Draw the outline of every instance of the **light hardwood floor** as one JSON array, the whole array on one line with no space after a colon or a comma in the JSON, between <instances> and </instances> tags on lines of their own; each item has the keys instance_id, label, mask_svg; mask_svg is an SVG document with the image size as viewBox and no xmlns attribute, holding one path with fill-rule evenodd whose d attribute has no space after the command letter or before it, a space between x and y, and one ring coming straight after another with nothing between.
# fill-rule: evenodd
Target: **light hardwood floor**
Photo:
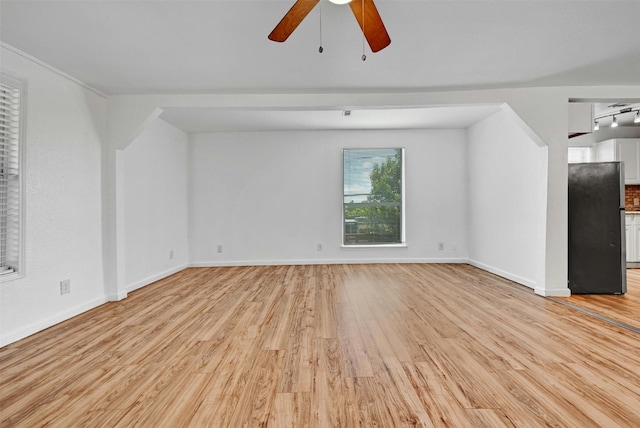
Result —
<instances>
[{"instance_id":1,"label":"light hardwood floor","mask_svg":"<svg viewBox=\"0 0 640 428\"><path fill-rule=\"evenodd\" d=\"M640 427L640 336L535 295L532 291L467 265L391 265L356 265L202 268L191 268L135 292L122 302L110 303L23 340L0 349L0 426L5 427L187 427L289 426L294 427L420 426L457 427Z\"/></svg>"},{"instance_id":2,"label":"light hardwood floor","mask_svg":"<svg viewBox=\"0 0 640 428\"><path fill-rule=\"evenodd\" d=\"M623 295L575 295L565 298L557 298L560 300L590 311L635 328L640 330L640 269L627 269L627 293Z\"/></svg>"}]
</instances>

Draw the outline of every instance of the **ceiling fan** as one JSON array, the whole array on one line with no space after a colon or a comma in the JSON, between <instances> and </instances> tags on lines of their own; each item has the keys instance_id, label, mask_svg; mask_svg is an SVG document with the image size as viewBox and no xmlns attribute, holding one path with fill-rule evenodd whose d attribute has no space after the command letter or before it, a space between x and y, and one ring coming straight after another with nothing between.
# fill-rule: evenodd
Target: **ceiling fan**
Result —
<instances>
[{"instance_id":1,"label":"ceiling fan","mask_svg":"<svg viewBox=\"0 0 640 428\"><path fill-rule=\"evenodd\" d=\"M391 41L373 0L329 0L337 4L344 4L348 3L363 32L372 51L377 52L383 49L389 45ZM297 0L295 3L269 35L268 38L273 41L280 42L284 42L317 4L321 0Z\"/></svg>"}]
</instances>

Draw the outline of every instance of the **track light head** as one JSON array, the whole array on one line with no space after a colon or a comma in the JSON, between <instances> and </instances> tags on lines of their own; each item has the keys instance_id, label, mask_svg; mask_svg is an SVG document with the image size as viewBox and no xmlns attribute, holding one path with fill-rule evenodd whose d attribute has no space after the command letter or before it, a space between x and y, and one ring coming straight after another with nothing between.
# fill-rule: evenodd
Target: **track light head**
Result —
<instances>
[{"instance_id":1,"label":"track light head","mask_svg":"<svg viewBox=\"0 0 640 428\"><path fill-rule=\"evenodd\" d=\"M629 117L625 116L627 113L634 114L633 124L640 124L640 110L636 105L631 107L623 108L619 110L604 114L594 117L593 131L599 130L599 121L603 119L611 117L612 119L610 126L612 128L616 128L620 126L620 124L618 121L618 116L623 115L623 120L622 124L625 125L631 124L630 123Z\"/></svg>"}]
</instances>

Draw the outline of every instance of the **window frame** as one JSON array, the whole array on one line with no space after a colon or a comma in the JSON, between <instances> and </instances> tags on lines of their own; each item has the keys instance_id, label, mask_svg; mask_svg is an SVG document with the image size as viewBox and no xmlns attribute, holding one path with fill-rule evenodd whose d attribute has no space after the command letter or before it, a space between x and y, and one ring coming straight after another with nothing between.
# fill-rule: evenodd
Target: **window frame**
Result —
<instances>
[{"instance_id":1,"label":"window frame","mask_svg":"<svg viewBox=\"0 0 640 428\"><path fill-rule=\"evenodd\" d=\"M568 146L568 163L587 163L592 162L593 158L593 148L590 146ZM581 152L580 160L573 160L571 157L571 151L577 152ZM582 153L587 152L587 159L583 159Z\"/></svg>"},{"instance_id":2,"label":"window frame","mask_svg":"<svg viewBox=\"0 0 640 428\"><path fill-rule=\"evenodd\" d=\"M15 214L15 219L17 231L14 232L17 242L14 252L17 259L15 265L10 270L4 271L0 271L0 283L6 282L21 278L25 276L25 210L25 149L26 141L25 134L26 130L27 98L27 80L6 70L0 70L0 81L3 85L17 91L19 96L19 105L17 109L18 123L15 129L18 133L17 144L17 183L13 186L17 195L13 197L16 199L17 214ZM7 244L4 242L0 242L0 247ZM8 206L12 202L7 202ZM1 249L6 251L6 248Z\"/></svg>"},{"instance_id":3,"label":"window frame","mask_svg":"<svg viewBox=\"0 0 640 428\"><path fill-rule=\"evenodd\" d=\"M342 214L341 217L341 247L346 249L361 248L407 248L406 235L406 167L405 165L406 151L405 147L398 146L392 147L348 147L342 149L341 157L342 167L341 171L342 177L342 187L341 192L342 196L341 209ZM401 212L400 225L400 242L384 243L368 243L346 244L345 239L346 226L344 197L345 177L345 152L350 151L358 151L360 150L364 151L369 150L400 150L401 156L401 199L400 208Z\"/></svg>"}]
</instances>

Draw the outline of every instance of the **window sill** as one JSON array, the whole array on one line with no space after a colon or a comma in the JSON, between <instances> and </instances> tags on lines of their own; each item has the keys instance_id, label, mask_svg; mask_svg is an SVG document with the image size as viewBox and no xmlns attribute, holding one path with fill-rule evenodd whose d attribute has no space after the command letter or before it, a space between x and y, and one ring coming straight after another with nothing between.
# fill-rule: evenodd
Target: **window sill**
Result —
<instances>
[{"instance_id":1,"label":"window sill","mask_svg":"<svg viewBox=\"0 0 640 428\"><path fill-rule=\"evenodd\" d=\"M17 272L13 272L11 273L7 273L0 275L0 283L8 282L22 278L26 276L22 273Z\"/></svg>"},{"instance_id":2,"label":"window sill","mask_svg":"<svg viewBox=\"0 0 640 428\"><path fill-rule=\"evenodd\" d=\"M347 249L380 248L386 249L391 248L408 248L408 246L405 242L400 244L364 244L348 245L342 244L340 248Z\"/></svg>"}]
</instances>

